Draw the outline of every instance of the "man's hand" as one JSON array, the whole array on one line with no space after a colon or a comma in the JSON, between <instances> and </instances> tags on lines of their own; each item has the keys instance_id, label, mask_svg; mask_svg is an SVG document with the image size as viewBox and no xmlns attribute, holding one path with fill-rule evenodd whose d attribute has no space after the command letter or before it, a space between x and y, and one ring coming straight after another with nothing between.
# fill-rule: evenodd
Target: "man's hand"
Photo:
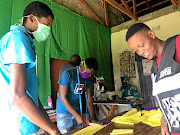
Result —
<instances>
[{"instance_id":1,"label":"man's hand","mask_svg":"<svg viewBox=\"0 0 180 135\"><path fill-rule=\"evenodd\" d=\"M86 128L86 118L79 115L75 118L78 124L82 124L84 128L85 126Z\"/></svg>"},{"instance_id":2,"label":"man's hand","mask_svg":"<svg viewBox=\"0 0 180 135\"><path fill-rule=\"evenodd\" d=\"M164 116L162 116L161 121L161 134L164 135L170 135L169 131L168 130L167 124L166 124Z\"/></svg>"},{"instance_id":3,"label":"man's hand","mask_svg":"<svg viewBox=\"0 0 180 135\"><path fill-rule=\"evenodd\" d=\"M62 135L59 130L56 131L51 134L52 135Z\"/></svg>"},{"instance_id":4,"label":"man's hand","mask_svg":"<svg viewBox=\"0 0 180 135\"><path fill-rule=\"evenodd\" d=\"M93 120L91 120L91 123L94 123L102 125L104 123L99 121Z\"/></svg>"}]
</instances>

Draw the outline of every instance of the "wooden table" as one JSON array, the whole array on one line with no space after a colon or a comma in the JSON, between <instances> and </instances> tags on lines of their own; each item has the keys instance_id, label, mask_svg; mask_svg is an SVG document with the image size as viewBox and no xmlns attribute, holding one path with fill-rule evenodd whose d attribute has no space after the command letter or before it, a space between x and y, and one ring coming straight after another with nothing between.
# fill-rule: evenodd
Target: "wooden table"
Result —
<instances>
[{"instance_id":1,"label":"wooden table","mask_svg":"<svg viewBox=\"0 0 180 135\"><path fill-rule=\"evenodd\" d=\"M115 112L117 108L117 106L128 106L130 107L134 105L135 104L134 102L124 101L120 100L122 101L109 101L105 100L107 101L95 101L94 100L93 105L97 105L97 106L102 112L105 116L107 118L111 117L109 116L114 116L115 114ZM52 122L56 122L56 113L55 115L51 115L50 118ZM101 105L105 107L108 111L108 114L106 114L106 113L101 106ZM108 106L111 106L109 109Z\"/></svg>"},{"instance_id":2,"label":"wooden table","mask_svg":"<svg viewBox=\"0 0 180 135\"><path fill-rule=\"evenodd\" d=\"M117 114L113 116L111 116L105 119L98 121L102 123L104 122L109 123L110 123L113 118L119 116L123 115L125 112L124 112ZM77 132L82 129L84 128L77 128L79 129L75 129L63 135L70 135Z\"/></svg>"},{"instance_id":3,"label":"wooden table","mask_svg":"<svg viewBox=\"0 0 180 135\"><path fill-rule=\"evenodd\" d=\"M126 134L122 134L125 135L161 135L161 128L160 126L156 127L152 127L148 125L141 122L139 123L138 123L134 125L125 125L121 124L111 123L107 126L96 132L94 135L110 135L110 133L111 133L113 129L134 129L133 134L132 133ZM77 132L83 128L78 128L80 129L76 129L71 131L64 135L70 135ZM120 116L124 114L122 113L123 114L119 114L112 117L109 117L108 120L109 121L113 118L119 115Z\"/></svg>"},{"instance_id":4,"label":"wooden table","mask_svg":"<svg viewBox=\"0 0 180 135\"><path fill-rule=\"evenodd\" d=\"M107 118L111 116L114 116L115 114L115 112L117 108L117 106L127 106L131 108L135 103L135 102L124 101L120 100L122 101L94 101L93 105L97 105L97 106L102 112L105 116ZM106 111L100 106L103 106L107 109L108 113L104 112ZM110 107L111 108L108 107L109 105Z\"/></svg>"}]
</instances>

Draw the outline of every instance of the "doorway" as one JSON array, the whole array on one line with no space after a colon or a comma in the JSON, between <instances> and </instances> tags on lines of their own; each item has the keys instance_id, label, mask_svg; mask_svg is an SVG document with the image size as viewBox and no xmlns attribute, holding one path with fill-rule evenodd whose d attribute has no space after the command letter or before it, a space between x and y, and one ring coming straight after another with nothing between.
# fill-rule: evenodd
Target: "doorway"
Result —
<instances>
[{"instance_id":1,"label":"doorway","mask_svg":"<svg viewBox=\"0 0 180 135\"><path fill-rule=\"evenodd\" d=\"M53 109L56 109L56 105L57 95L59 88L58 79L59 81L59 71L61 67L63 64L68 62L67 60L63 60L51 58L50 61L50 70L51 86L51 96L53 105Z\"/></svg>"}]
</instances>

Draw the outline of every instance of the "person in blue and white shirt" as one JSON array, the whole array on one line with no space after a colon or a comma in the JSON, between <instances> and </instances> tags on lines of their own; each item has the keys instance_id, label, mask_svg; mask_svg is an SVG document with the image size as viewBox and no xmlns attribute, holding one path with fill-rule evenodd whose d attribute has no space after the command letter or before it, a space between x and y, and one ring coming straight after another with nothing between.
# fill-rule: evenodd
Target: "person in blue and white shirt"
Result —
<instances>
[{"instance_id":1,"label":"person in blue and white shirt","mask_svg":"<svg viewBox=\"0 0 180 135\"><path fill-rule=\"evenodd\" d=\"M62 73L61 77L58 82L60 95L57 101L57 106L56 110L57 116L57 125L62 134L66 133L69 131L79 127L78 123L79 124L83 124L81 125L86 126L86 118L82 116L82 108L81 95L84 91L86 92L87 102L87 107L90 117L91 121L95 119L94 114L93 104L91 91L92 83L90 77L95 74L98 68L98 63L96 59L92 58L88 58L83 62L82 62L80 66L66 70Z\"/></svg>"},{"instance_id":2,"label":"person in blue and white shirt","mask_svg":"<svg viewBox=\"0 0 180 135\"><path fill-rule=\"evenodd\" d=\"M23 24L20 26L16 26L14 25L10 27L11 31L4 35L0 41L0 82L1 86L0 91L0 104L1 108L0 115L1 130L1 134L8 135L38 135L42 134L44 130L53 135L60 135L60 133L55 125L51 122L43 108L39 99L38 98L38 85L36 73L36 69L35 62L36 58L35 47L33 44L33 37L39 42L45 41L49 35L51 31L51 27L53 22L54 16L51 10L47 5L43 3L38 1L34 1L27 6L24 11L23 16Z\"/></svg>"}]
</instances>

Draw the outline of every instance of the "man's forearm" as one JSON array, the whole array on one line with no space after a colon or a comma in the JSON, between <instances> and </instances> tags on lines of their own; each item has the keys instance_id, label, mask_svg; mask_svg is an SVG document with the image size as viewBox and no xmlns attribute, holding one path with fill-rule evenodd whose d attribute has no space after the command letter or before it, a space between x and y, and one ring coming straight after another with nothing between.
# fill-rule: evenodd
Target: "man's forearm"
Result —
<instances>
[{"instance_id":1,"label":"man's forearm","mask_svg":"<svg viewBox=\"0 0 180 135\"><path fill-rule=\"evenodd\" d=\"M90 115L90 119L95 120L94 111L94 109L92 99L88 100L87 98L87 105L88 111Z\"/></svg>"},{"instance_id":2,"label":"man's forearm","mask_svg":"<svg viewBox=\"0 0 180 135\"><path fill-rule=\"evenodd\" d=\"M40 110L46 117L47 118L49 119L49 117L47 113L43 107L43 106L40 100L38 98L39 104L39 108Z\"/></svg>"},{"instance_id":3,"label":"man's forearm","mask_svg":"<svg viewBox=\"0 0 180 135\"><path fill-rule=\"evenodd\" d=\"M23 95L21 92L21 95L18 95L18 94L13 97L11 103L14 107L18 109L25 117L33 123L45 130L49 133L51 134L57 130L56 126L50 121L50 119L45 116L35 104L31 98L25 93Z\"/></svg>"},{"instance_id":4,"label":"man's forearm","mask_svg":"<svg viewBox=\"0 0 180 135\"><path fill-rule=\"evenodd\" d=\"M75 118L80 115L74 108L71 104L66 97L61 97L61 100L62 102L66 108Z\"/></svg>"},{"instance_id":5,"label":"man's forearm","mask_svg":"<svg viewBox=\"0 0 180 135\"><path fill-rule=\"evenodd\" d=\"M26 65L24 64L20 64L14 63L16 64L10 64L10 101L11 105L21 112L27 119L36 125L40 127L45 130L51 134L57 133L55 134L60 134L60 133L57 128L50 120L50 119L45 116L35 104L33 100L27 95L26 90L26 84L27 80L26 75Z\"/></svg>"}]
</instances>

